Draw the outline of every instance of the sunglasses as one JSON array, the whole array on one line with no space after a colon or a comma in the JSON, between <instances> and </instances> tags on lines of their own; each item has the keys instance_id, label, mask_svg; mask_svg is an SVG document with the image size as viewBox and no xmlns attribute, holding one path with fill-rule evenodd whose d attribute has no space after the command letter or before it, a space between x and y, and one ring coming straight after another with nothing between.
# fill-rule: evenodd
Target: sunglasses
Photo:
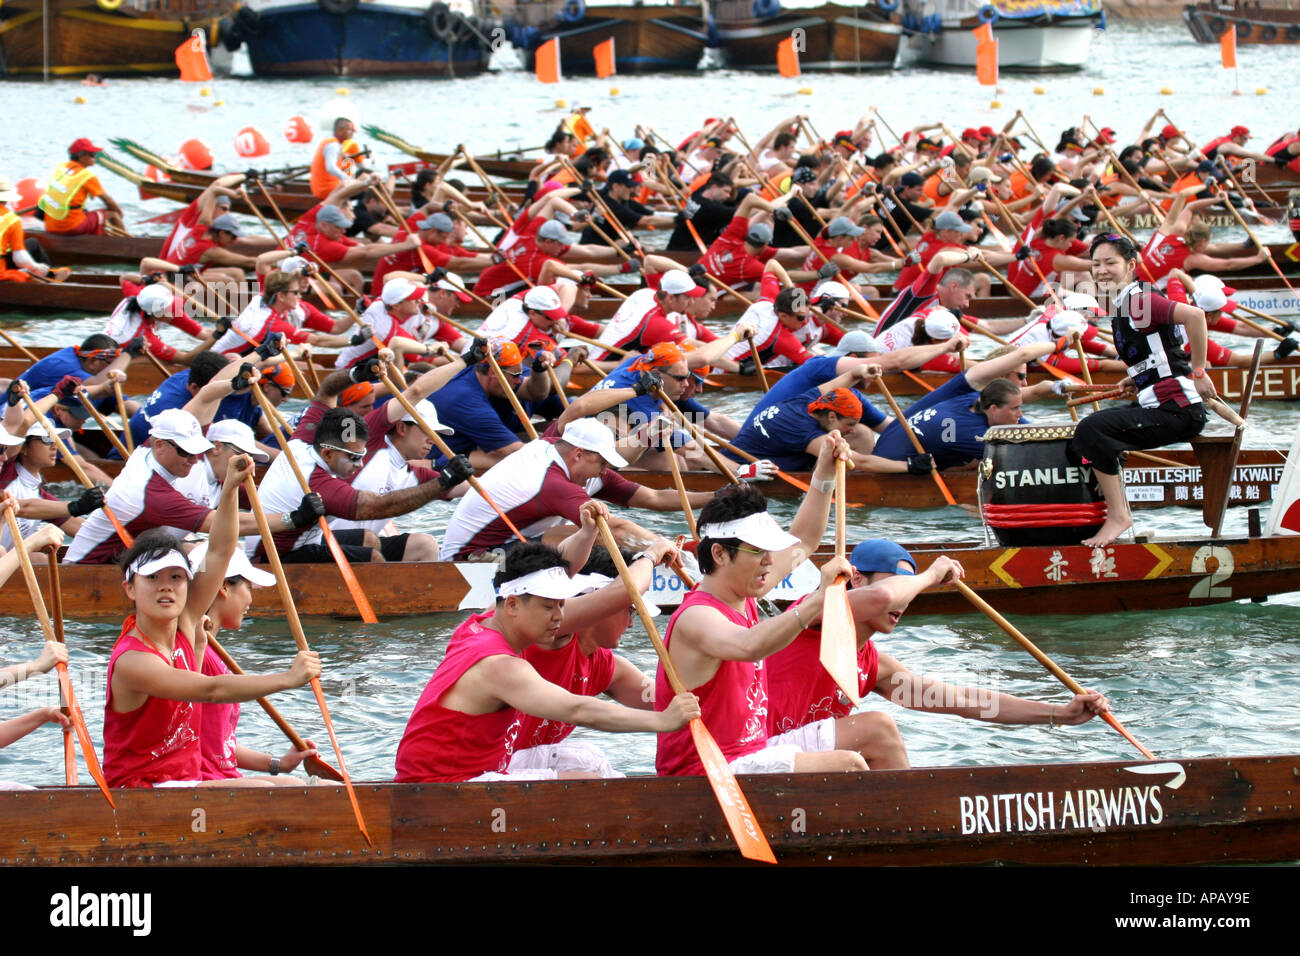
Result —
<instances>
[{"instance_id":1,"label":"sunglasses","mask_svg":"<svg viewBox=\"0 0 1300 956\"><path fill-rule=\"evenodd\" d=\"M354 452L349 449L329 444L323 444L320 447L338 452L345 456L348 460L355 464L359 464L365 459L365 452Z\"/></svg>"},{"instance_id":2,"label":"sunglasses","mask_svg":"<svg viewBox=\"0 0 1300 956\"><path fill-rule=\"evenodd\" d=\"M764 557L770 554L770 551L756 549L742 544L743 545L736 545L735 550L759 556L760 557Z\"/></svg>"},{"instance_id":3,"label":"sunglasses","mask_svg":"<svg viewBox=\"0 0 1300 956\"><path fill-rule=\"evenodd\" d=\"M190 460L196 460L200 457L200 453L191 453L184 450L175 442L171 440L165 440L168 445L181 457Z\"/></svg>"},{"instance_id":4,"label":"sunglasses","mask_svg":"<svg viewBox=\"0 0 1300 956\"><path fill-rule=\"evenodd\" d=\"M685 383L689 381L691 377L690 373L683 375L676 375L668 373L665 373L668 377L680 383Z\"/></svg>"}]
</instances>

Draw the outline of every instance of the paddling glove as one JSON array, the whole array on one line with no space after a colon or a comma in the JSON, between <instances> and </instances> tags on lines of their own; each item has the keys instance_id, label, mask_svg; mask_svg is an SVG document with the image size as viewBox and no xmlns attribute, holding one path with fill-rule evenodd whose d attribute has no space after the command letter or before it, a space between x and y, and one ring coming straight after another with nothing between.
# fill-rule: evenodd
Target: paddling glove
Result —
<instances>
[{"instance_id":1,"label":"paddling glove","mask_svg":"<svg viewBox=\"0 0 1300 956\"><path fill-rule=\"evenodd\" d=\"M757 369L752 356L741 359L738 363L738 374L746 376L752 376L756 374Z\"/></svg>"},{"instance_id":2,"label":"paddling glove","mask_svg":"<svg viewBox=\"0 0 1300 956\"><path fill-rule=\"evenodd\" d=\"M68 503L68 513L70 517L81 517L103 507L104 503L104 492L101 488L96 487L85 490L80 497Z\"/></svg>"},{"instance_id":3,"label":"paddling glove","mask_svg":"<svg viewBox=\"0 0 1300 956\"><path fill-rule=\"evenodd\" d=\"M598 284L599 280L594 272L589 270L583 272L579 280L579 285L589 288L593 288Z\"/></svg>"},{"instance_id":4,"label":"paddling glove","mask_svg":"<svg viewBox=\"0 0 1300 956\"><path fill-rule=\"evenodd\" d=\"M369 382L373 383L380 381L378 356L372 356L354 365L349 371L349 379L355 383Z\"/></svg>"},{"instance_id":5,"label":"paddling glove","mask_svg":"<svg viewBox=\"0 0 1300 956\"><path fill-rule=\"evenodd\" d=\"M909 474L920 475L927 474L933 469L933 463L931 455L927 454L919 454L907 458L906 462Z\"/></svg>"},{"instance_id":6,"label":"paddling glove","mask_svg":"<svg viewBox=\"0 0 1300 956\"><path fill-rule=\"evenodd\" d=\"M919 265L921 261L921 257L920 252L914 249L905 256L906 263L913 265Z\"/></svg>"},{"instance_id":7,"label":"paddling glove","mask_svg":"<svg viewBox=\"0 0 1300 956\"><path fill-rule=\"evenodd\" d=\"M782 206L773 210L772 214L775 221L784 223L788 223L791 219L792 215L788 207Z\"/></svg>"},{"instance_id":8,"label":"paddling glove","mask_svg":"<svg viewBox=\"0 0 1300 956\"><path fill-rule=\"evenodd\" d=\"M768 480L774 477L778 469L770 460L761 459L757 462L748 463L735 469L736 477L743 482L756 482Z\"/></svg>"},{"instance_id":9,"label":"paddling glove","mask_svg":"<svg viewBox=\"0 0 1300 956\"><path fill-rule=\"evenodd\" d=\"M1283 359L1295 352L1300 344L1294 339L1287 337L1282 340L1275 349L1274 354L1275 358L1279 360Z\"/></svg>"},{"instance_id":10,"label":"paddling glove","mask_svg":"<svg viewBox=\"0 0 1300 956\"><path fill-rule=\"evenodd\" d=\"M197 264L184 264L178 270L178 274L182 276L187 276L192 275L198 272L200 268Z\"/></svg>"},{"instance_id":11,"label":"paddling glove","mask_svg":"<svg viewBox=\"0 0 1300 956\"><path fill-rule=\"evenodd\" d=\"M267 335L262 344L257 347L256 353L262 360L268 360L278 355L281 350L284 337L282 333L276 332L272 332Z\"/></svg>"},{"instance_id":12,"label":"paddling glove","mask_svg":"<svg viewBox=\"0 0 1300 956\"><path fill-rule=\"evenodd\" d=\"M222 316L215 321L214 326L214 331L219 335L223 335L231 330L232 326L232 319L228 316Z\"/></svg>"},{"instance_id":13,"label":"paddling glove","mask_svg":"<svg viewBox=\"0 0 1300 956\"><path fill-rule=\"evenodd\" d=\"M449 491L475 474L475 470L466 456L458 454L449 460L438 472L438 479L444 490Z\"/></svg>"},{"instance_id":14,"label":"paddling glove","mask_svg":"<svg viewBox=\"0 0 1300 956\"><path fill-rule=\"evenodd\" d=\"M647 370L642 372L640 376L633 386L633 389L636 396L641 397L657 391L661 388L663 383L662 378L658 373L652 370Z\"/></svg>"},{"instance_id":15,"label":"paddling glove","mask_svg":"<svg viewBox=\"0 0 1300 956\"><path fill-rule=\"evenodd\" d=\"M295 254L301 257L305 257L308 251L308 244L303 241L299 241L294 245L293 250Z\"/></svg>"},{"instance_id":16,"label":"paddling glove","mask_svg":"<svg viewBox=\"0 0 1300 956\"><path fill-rule=\"evenodd\" d=\"M254 380L258 375L257 371L252 364L246 362L241 365L238 373L231 381L231 385L232 391L238 392L249 388Z\"/></svg>"},{"instance_id":17,"label":"paddling glove","mask_svg":"<svg viewBox=\"0 0 1300 956\"><path fill-rule=\"evenodd\" d=\"M690 276L698 282L707 275L707 270L705 266L697 262L689 267L687 271Z\"/></svg>"},{"instance_id":18,"label":"paddling glove","mask_svg":"<svg viewBox=\"0 0 1300 956\"><path fill-rule=\"evenodd\" d=\"M123 350L133 357L138 357L143 354L146 348L145 339L141 336L137 336L125 345Z\"/></svg>"},{"instance_id":19,"label":"paddling glove","mask_svg":"<svg viewBox=\"0 0 1300 956\"><path fill-rule=\"evenodd\" d=\"M819 277L826 280L834 279L839 274L841 270L839 266L833 262L826 262L819 268L818 273Z\"/></svg>"},{"instance_id":20,"label":"paddling glove","mask_svg":"<svg viewBox=\"0 0 1300 956\"><path fill-rule=\"evenodd\" d=\"M16 378L11 381L6 393L6 403L9 408L17 405L21 402L20 380Z\"/></svg>"},{"instance_id":21,"label":"paddling glove","mask_svg":"<svg viewBox=\"0 0 1300 956\"><path fill-rule=\"evenodd\" d=\"M350 345L355 346L359 346L365 343L372 337L368 327L360 327L352 336L349 341Z\"/></svg>"},{"instance_id":22,"label":"paddling glove","mask_svg":"<svg viewBox=\"0 0 1300 956\"><path fill-rule=\"evenodd\" d=\"M299 507L290 513L290 518L294 528L302 529L310 525L325 515L326 511L324 503L319 494L312 492L302 497Z\"/></svg>"},{"instance_id":23,"label":"paddling glove","mask_svg":"<svg viewBox=\"0 0 1300 956\"><path fill-rule=\"evenodd\" d=\"M447 277L447 271L443 266L438 266L426 275L427 284L433 285Z\"/></svg>"},{"instance_id":24,"label":"paddling glove","mask_svg":"<svg viewBox=\"0 0 1300 956\"><path fill-rule=\"evenodd\" d=\"M54 391L62 400L71 400L75 395L78 389L82 384L82 380L76 376L70 375L65 375L55 386Z\"/></svg>"},{"instance_id":25,"label":"paddling glove","mask_svg":"<svg viewBox=\"0 0 1300 956\"><path fill-rule=\"evenodd\" d=\"M631 273L641 273L643 265L639 258L632 258L621 265L620 272L624 274Z\"/></svg>"},{"instance_id":26,"label":"paddling glove","mask_svg":"<svg viewBox=\"0 0 1300 956\"><path fill-rule=\"evenodd\" d=\"M471 346L465 354L464 359L466 366L475 366L482 363L486 360L488 343L486 338L477 337L473 339Z\"/></svg>"},{"instance_id":27,"label":"paddling glove","mask_svg":"<svg viewBox=\"0 0 1300 956\"><path fill-rule=\"evenodd\" d=\"M1029 258L1031 254L1031 248L1027 245L1021 245L1019 249L1016 250L1015 257L1017 261L1023 261Z\"/></svg>"}]
</instances>

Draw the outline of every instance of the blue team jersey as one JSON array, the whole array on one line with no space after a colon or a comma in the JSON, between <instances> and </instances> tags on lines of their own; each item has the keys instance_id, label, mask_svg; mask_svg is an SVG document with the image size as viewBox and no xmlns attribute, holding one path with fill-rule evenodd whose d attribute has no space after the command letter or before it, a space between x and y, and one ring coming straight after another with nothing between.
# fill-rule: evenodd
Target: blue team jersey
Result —
<instances>
[{"instance_id":1,"label":"blue team jersey","mask_svg":"<svg viewBox=\"0 0 1300 956\"><path fill-rule=\"evenodd\" d=\"M969 410L979 397L979 391L970 387L965 375L954 375L948 382L924 396L906 410L906 418L926 452L932 455L935 467L940 469L957 466L982 457L984 453L984 443L980 438L989 427L986 416ZM881 435L875 447L875 455L896 460L904 460L916 452L899 422L893 422Z\"/></svg>"},{"instance_id":2,"label":"blue team jersey","mask_svg":"<svg viewBox=\"0 0 1300 956\"><path fill-rule=\"evenodd\" d=\"M805 450L811 442L826 434L806 407L821 395L815 386L786 401L769 405L750 416L733 442L736 447L758 458L770 460L779 468L788 471L804 471L812 468L816 459ZM884 417L858 390L851 390L862 401L864 410L863 422L871 428L884 421Z\"/></svg>"},{"instance_id":3,"label":"blue team jersey","mask_svg":"<svg viewBox=\"0 0 1300 956\"><path fill-rule=\"evenodd\" d=\"M440 422L454 429L454 434L445 436L446 443L455 453L466 454L475 449L492 452L520 441L513 428L519 427L518 417L507 399L488 396L478 381L474 367L469 367L459 373L440 389L429 396L437 411ZM436 460L439 452L435 449L430 455Z\"/></svg>"},{"instance_id":4,"label":"blue team jersey","mask_svg":"<svg viewBox=\"0 0 1300 956\"><path fill-rule=\"evenodd\" d=\"M39 390L46 395L65 375L73 375L82 380L90 378L91 374L82 365L72 345L52 353L34 364L20 375L20 379L26 382L33 395Z\"/></svg>"}]
</instances>

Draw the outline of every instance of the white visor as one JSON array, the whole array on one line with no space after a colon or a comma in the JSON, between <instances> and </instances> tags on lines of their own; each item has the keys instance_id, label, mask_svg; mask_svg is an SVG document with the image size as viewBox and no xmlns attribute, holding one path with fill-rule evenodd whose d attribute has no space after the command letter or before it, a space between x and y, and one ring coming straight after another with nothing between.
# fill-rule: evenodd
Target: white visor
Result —
<instances>
[{"instance_id":1,"label":"white visor","mask_svg":"<svg viewBox=\"0 0 1300 956\"><path fill-rule=\"evenodd\" d=\"M125 574L125 580L130 581L134 575L150 575L169 567L177 567L184 570L187 577L192 579L193 575L190 565L183 554L175 550L170 550L161 556L149 560L146 554L139 556L127 567Z\"/></svg>"},{"instance_id":2,"label":"white visor","mask_svg":"<svg viewBox=\"0 0 1300 956\"><path fill-rule=\"evenodd\" d=\"M575 575L573 579L576 582L582 582L582 589L578 594L585 594L602 588L617 580L608 576L597 573ZM659 616L662 612L659 606L653 603L643 594L642 599L650 616ZM625 587L620 581L620 587Z\"/></svg>"},{"instance_id":3,"label":"white visor","mask_svg":"<svg viewBox=\"0 0 1300 956\"><path fill-rule=\"evenodd\" d=\"M587 588L585 583L569 576L562 568L554 567L531 573L504 583L500 587L497 593L499 598L525 594L551 599L565 599L575 596Z\"/></svg>"},{"instance_id":4,"label":"white visor","mask_svg":"<svg viewBox=\"0 0 1300 956\"><path fill-rule=\"evenodd\" d=\"M705 525L699 528L701 538L722 539L737 539L758 549L771 552L781 551L801 543L799 538L783 530L771 515L765 511L730 521Z\"/></svg>"},{"instance_id":5,"label":"white visor","mask_svg":"<svg viewBox=\"0 0 1300 956\"><path fill-rule=\"evenodd\" d=\"M250 563L242 546L237 546L222 577L226 578L241 577L254 586L263 587L274 585L276 580L273 574L255 567ZM205 540L191 551L189 558L192 568L197 571L201 571L207 555L209 542Z\"/></svg>"}]
</instances>

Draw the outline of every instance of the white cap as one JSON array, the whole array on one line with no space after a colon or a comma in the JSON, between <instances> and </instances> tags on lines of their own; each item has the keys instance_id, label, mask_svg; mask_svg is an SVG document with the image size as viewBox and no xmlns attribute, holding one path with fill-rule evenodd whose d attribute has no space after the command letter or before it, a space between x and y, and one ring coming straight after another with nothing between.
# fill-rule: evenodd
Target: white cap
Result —
<instances>
[{"instance_id":1,"label":"white cap","mask_svg":"<svg viewBox=\"0 0 1300 956\"><path fill-rule=\"evenodd\" d=\"M924 322L924 330L933 340L942 341L952 338L959 330L960 324L956 316L949 310L942 308L935 308L926 315Z\"/></svg>"},{"instance_id":2,"label":"white cap","mask_svg":"<svg viewBox=\"0 0 1300 956\"><path fill-rule=\"evenodd\" d=\"M1073 292L1065 295L1062 302L1066 309L1081 312L1090 312L1096 315L1100 315L1102 311L1097 299L1088 293Z\"/></svg>"},{"instance_id":3,"label":"white cap","mask_svg":"<svg viewBox=\"0 0 1300 956\"><path fill-rule=\"evenodd\" d=\"M547 286L535 286L528 290L523 299L524 308L541 312L549 318L556 320L566 317L567 313L560 298L555 290Z\"/></svg>"},{"instance_id":4,"label":"white cap","mask_svg":"<svg viewBox=\"0 0 1300 956\"><path fill-rule=\"evenodd\" d=\"M1087 323L1084 317L1078 311L1066 310L1055 313L1050 320L1050 326L1051 334L1055 337L1067 337L1076 332L1081 334L1087 329Z\"/></svg>"},{"instance_id":5,"label":"white cap","mask_svg":"<svg viewBox=\"0 0 1300 956\"><path fill-rule=\"evenodd\" d=\"M25 437L40 437L45 438L50 437L48 431L41 420L37 420L30 425L25 433ZM55 431L58 435L58 437L66 441L71 439L72 433L70 429L55 426Z\"/></svg>"},{"instance_id":6,"label":"white cap","mask_svg":"<svg viewBox=\"0 0 1300 956\"><path fill-rule=\"evenodd\" d=\"M1218 311L1222 310L1229 300L1222 290L1222 286L1214 287L1208 284L1203 288L1198 288L1193 293L1193 299L1196 305L1201 309L1208 312Z\"/></svg>"},{"instance_id":7,"label":"white cap","mask_svg":"<svg viewBox=\"0 0 1300 956\"><path fill-rule=\"evenodd\" d=\"M190 565L185 556L179 550L170 549L161 556L149 559L147 553L139 556L126 568L124 580L129 581L135 574L146 575L153 574L168 567L176 567L184 570L187 577L192 579L193 573Z\"/></svg>"},{"instance_id":8,"label":"white cap","mask_svg":"<svg viewBox=\"0 0 1300 956\"><path fill-rule=\"evenodd\" d=\"M224 578L242 577L254 586L263 587L274 585L276 580L273 574L255 567L250 563L242 546L237 546L225 570ZM208 553L209 541L205 540L190 552L189 561L193 572L204 571L203 564Z\"/></svg>"},{"instance_id":9,"label":"white cap","mask_svg":"<svg viewBox=\"0 0 1300 956\"><path fill-rule=\"evenodd\" d=\"M842 302L850 300L850 293L847 287L841 282L829 280L824 280L816 285L809 297L811 301L815 302L821 298L828 296Z\"/></svg>"},{"instance_id":10,"label":"white cap","mask_svg":"<svg viewBox=\"0 0 1300 956\"><path fill-rule=\"evenodd\" d=\"M695 289L696 285L695 279L690 276L686 271L679 269L673 269L663 273L660 281L659 290L665 294L678 295L690 293Z\"/></svg>"},{"instance_id":11,"label":"white cap","mask_svg":"<svg viewBox=\"0 0 1300 956\"><path fill-rule=\"evenodd\" d=\"M435 431L446 434L454 434L454 429L439 422L435 405L427 399L422 399L413 406L426 423ZM411 413L407 410L399 421L416 421Z\"/></svg>"},{"instance_id":12,"label":"white cap","mask_svg":"<svg viewBox=\"0 0 1300 956\"><path fill-rule=\"evenodd\" d=\"M701 538L726 539L738 539L758 549L771 552L781 551L801 543L799 538L783 530L771 515L764 510L739 519L726 522L703 525L699 528Z\"/></svg>"},{"instance_id":13,"label":"white cap","mask_svg":"<svg viewBox=\"0 0 1300 956\"><path fill-rule=\"evenodd\" d=\"M416 285L408 280L398 278L388 282L384 285L381 297L384 304L391 307L412 298L422 297L425 291L424 287Z\"/></svg>"},{"instance_id":14,"label":"white cap","mask_svg":"<svg viewBox=\"0 0 1300 956\"><path fill-rule=\"evenodd\" d=\"M524 594L553 599L566 599L577 595L588 588L586 583L570 577L563 568L553 567L531 573L504 583L498 588L497 595L501 598Z\"/></svg>"},{"instance_id":15,"label":"white cap","mask_svg":"<svg viewBox=\"0 0 1300 956\"><path fill-rule=\"evenodd\" d=\"M873 336L860 329L854 329L844 334L839 343L834 347L834 354L845 355L852 353L884 352L884 350Z\"/></svg>"},{"instance_id":16,"label":"white cap","mask_svg":"<svg viewBox=\"0 0 1300 956\"><path fill-rule=\"evenodd\" d=\"M468 303L474 300L469 294L463 279L456 274L448 272L435 283L435 287L441 289L453 292L462 303Z\"/></svg>"},{"instance_id":17,"label":"white cap","mask_svg":"<svg viewBox=\"0 0 1300 956\"><path fill-rule=\"evenodd\" d=\"M568 424L561 436L561 440L575 447L598 453L607 462L617 467L625 467L629 462L616 452L614 436L611 430L594 418L582 418Z\"/></svg>"},{"instance_id":18,"label":"white cap","mask_svg":"<svg viewBox=\"0 0 1300 956\"><path fill-rule=\"evenodd\" d=\"M0 445L8 447L14 447L24 443L25 438L13 435L0 425ZM44 429L41 429L41 433L44 434Z\"/></svg>"},{"instance_id":19,"label":"white cap","mask_svg":"<svg viewBox=\"0 0 1300 956\"><path fill-rule=\"evenodd\" d=\"M233 445L242 452L251 456L256 462L265 463L270 460L270 455L258 446L252 429L245 423L236 419L223 419L209 425L206 436L211 443L222 442Z\"/></svg>"},{"instance_id":20,"label":"white cap","mask_svg":"<svg viewBox=\"0 0 1300 956\"><path fill-rule=\"evenodd\" d=\"M1211 274L1204 274L1194 278L1194 288L1198 291L1207 288L1213 288L1220 289L1226 284L1223 280L1216 276Z\"/></svg>"},{"instance_id":21,"label":"white cap","mask_svg":"<svg viewBox=\"0 0 1300 956\"><path fill-rule=\"evenodd\" d=\"M304 272L309 265L308 260L303 257L294 255L281 260L277 263L277 267L281 272L289 274L296 274Z\"/></svg>"},{"instance_id":22,"label":"white cap","mask_svg":"<svg viewBox=\"0 0 1300 956\"><path fill-rule=\"evenodd\" d=\"M151 420L150 437L173 441L185 452L195 455L203 453L213 448L212 443L205 437L195 416L183 409L171 408L154 415Z\"/></svg>"},{"instance_id":23,"label":"white cap","mask_svg":"<svg viewBox=\"0 0 1300 956\"><path fill-rule=\"evenodd\" d=\"M174 293L169 289L157 284L144 287L136 296L136 301L144 313L155 316L159 316L169 312L174 299Z\"/></svg>"}]
</instances>

